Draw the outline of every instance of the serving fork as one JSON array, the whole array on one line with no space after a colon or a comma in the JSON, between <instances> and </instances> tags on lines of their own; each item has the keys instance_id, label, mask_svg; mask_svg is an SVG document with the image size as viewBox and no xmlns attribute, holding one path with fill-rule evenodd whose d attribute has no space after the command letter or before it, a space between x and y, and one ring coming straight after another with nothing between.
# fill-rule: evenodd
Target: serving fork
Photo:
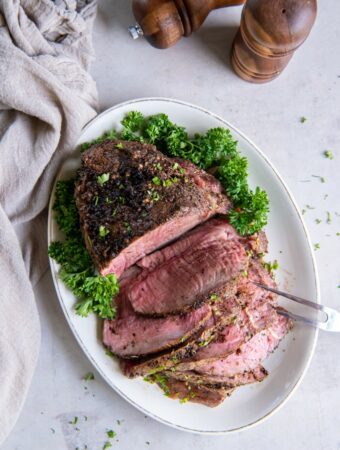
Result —
<instances>
[{"instance_id":1,"label":"serving fork","mask_svg":"<svg viewBox=\"0 0 340 450\"><path fill-rule=\"evenodd\" d=\"M314 309L323 313L323 319L314 319L305 317L301 315L298 315L289 311L280 309L277 310L278 313L293 320L298 321L317 328L327 331L336 332L340 332L340 313L334 309L302 298L282 291L262 284L261 283L253 282L256 286L261 288L298 303Z\"/></svg>"}]
</instances>

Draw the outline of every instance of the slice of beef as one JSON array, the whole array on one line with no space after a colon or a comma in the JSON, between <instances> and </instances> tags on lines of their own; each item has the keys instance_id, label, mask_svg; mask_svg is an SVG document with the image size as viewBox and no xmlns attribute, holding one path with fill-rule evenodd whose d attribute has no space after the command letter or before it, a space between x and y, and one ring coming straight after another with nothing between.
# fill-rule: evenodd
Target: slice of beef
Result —
<instances>
[{"instance_id":1,"label":"slice of beef","mask_svg":"<svg viewBox=\"0 0 340 450\"><path fill-rule=\"evenodd\" d=\"M222 403L233 391L233 389L215 388L197 384L192 384L188 382L177 380L172 377L161 376L161 377L156 378L154 382L158 384L158 385L168 397L179 400L183 403L192 402L202 404L211 407L215 407Z\"/></svg>"},{"instance_id":2,"label":"slice of beef","mask_svg":"<svg viewBox=\"0 0 340 450\"><path fill-rule=\"evenodd\" d=\"M263 290L259 290L263 292L261 304L259 301L256 294L248 299L248 305L244 306L234 323L229 324L222 329L216 337L201 348L188 360L184 361L176 366L176 370L184 371L191 370L196 370L198 367L203 366L210 362L216 361L220 358L225 358L234 352L243 344L251 339L257 333L268 328L277 321L277 313L270 303L266 301L266 295Z\"/></svg>"},{"instance_id":3,"label":"slice of beef","mask_svg":"<svg viewBox=\"0 0 340 450\"><path fill-rule=\"evenodd\" d=\"M194 371L188 371L184 372L175 370L162 372L161 375L170 378L170 377L180 381L185 381L193 384L204 385L209 387L230 389L245 385L263 381L267 377L268 373L264 367L259 365L252 370L240 373L233 376L215 376L195 373Z\"/></svg>"},{"instance_id":4,"label":"slice of beef","mask_svg":"<svg viewBox=\"0 0 340 450\"><path fill-rule=\"evenodd\" d=\"M278 314L275 323L266 330L257 333L254 337L237 349L237 351L227 357L196 367L195 371L198 373L214 376L227 376L231 377L239 373L246 371L251 371L265 360L269 354L275 350L281 340L292 327L292 321Z\"/></svg>"},{"instance_id":5,"label":"slice of beef","mask_svg":"<svg viewBox=\"0 0 340 450\"><path fill-rule=\"evenodd\" d=\"M87 248L95 264L102 274L115 273L118 277L139 259L178 237L218 213L226 214L230 207L230 202L222 192L222 186L216 179L197 168L194 177L172 159L165 156L153 146L136 142L114 141L106 141L92 147L83 154L75 192L76 202L80 217L81 228Z\"/></svg>"},{"instance_id":6,"label":"slice of beef","mask_svg":"<svg viewBox=\"0 0 340 450\"><path fill-rule=\"evenodd\" d=\"M180 312L204 301L209 293L231 281L247 268L249 259L237 233L231 225L224 219L212 219L184 236L174 243L142 259L138 264L145 268L130 285L127 294L134 309L141 314L152 315L163 315Z\"/></svg>"},{"instance_id":7,"label":"slice of beef","mask_svg":"<svg viewBox=\"0 0 340 450\"><path fill-rule=\"evenodd\" d=\"M176 346L186 341L201 328L208 321L211 316L211 308L206 304L199 308L182 315L171 316L164 318L148 318L137 315L129 304L128 300L123 298L120 301L125 305L120 307L123 317L112 320L105 320L103 331L103 343L115 354L121 357L127 358L136 357L158 352L166 348Z\"/></svg>"},{"instance_id":8,"label":"slice of beef","mask_svg":"<svg viewBox=\"0 0 340 450\"><path fill-rule=\"evenodd\" d=\"M169 369L184 360L190 359L195 353L218 334L228 323L233 322L240 312L240 308L235 296L230 296L229 286L223 293L223 289L216 291L216 295L222 300L218 302L212 300L210 305L213 314L209 321L205 324L204 328L196 333L185 343L177 348L168 350L146 358L141 358L136 361L130 360L121 360L120 365L125 375L131 378L139 376L143 376L164 370Z\"/></svg>"}]
</instances>

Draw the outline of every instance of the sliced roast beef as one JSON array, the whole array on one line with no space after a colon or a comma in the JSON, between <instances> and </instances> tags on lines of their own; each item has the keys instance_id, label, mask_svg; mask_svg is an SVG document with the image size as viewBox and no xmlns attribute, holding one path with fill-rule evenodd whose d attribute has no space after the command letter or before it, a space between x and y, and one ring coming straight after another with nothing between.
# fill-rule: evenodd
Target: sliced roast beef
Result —
<instances>
[{"instance_id":1,"label":"sliced roast beef","mask_svg":"<svg viewBox=\"0 0 340 450\"><path fill-rule=\"evenodd\" d=\"M127 294L134 309L141 314L154 315L162 315L181 312L197 303L204 301L209 293L225 285L236 277L248 267L248 257L240 241L238 234L225 219L212 219L189 233L174 243L142 259L138 264L145 268L130 285Z\"/></svg>"},{"instance_id":2,"label":"sliced roast beef","mask_svg":"<svg viewBox=\"0 0 340 450\"><path fill-rule=\"evenodd\" d=\"M103 331L103 343L115 354L121 357L128 358L146 355L151 353L155 353L167 348L175 346L186 341L201 328L208 321L211 316L211 308L206 304L199 308L182 315L171 316L164 318L147 318L136 314L132 308L128 306L128 301L125 297L122 302L124 306L120 308L123 312L124 317L111 320L105 320Z\"/></svg>"},{"instance_id":3,"label":"sliced roast beef","mask_svg":"<svg viewBox=\"0 0 340 450\"><path fill-rule=\"evenodd\" d=\"M263 381L267 377L268 373L264 367L259 365L252 370L240 373L233 376L215 376L195 373L194 371L188 371L184 372L175 370L162 372L161 375L169 378L171 377L177 380L188 382L192 384L204 385L210 387L230 389L245 385Z\"/></svg>"},{"instance_id":4,"label":"sliced roast beef","mask_svg":"<svg viewBox=\"0 0 340 450\"><path fill-rule=\"evenodd\" d=\"M241 345L248 341L256 334L263 330L265 330L277 321L277 313L270 303L267 302L264 293L262 303L259 302L257 296L253 296L253 304L250 296L248 306L244 307L237 316L235 322L227 325L218 333L216 337L203 346L188 360L184 361L176 366L176 370L184 371L191 370L195 370L199 367L216 360L220 358L224 358L236 351Z\"/></svg>"},{"instance_id":5,"label":"sliced roast beef","mask_svg":"<svg viewBox=\"0 0 340 450\"><path fill-rule=\"evenodd\" d=\"M210 306L212 310L212 317L205 324L203 328L196 333L186 342L177 348L173 348L150 357L142 358L135 360L121 360L121 367L125 375L131 378L138 376L143 376L163 370L169 369L184 360L190 359L199 349L203 347L209 342L229 323L234 322L236 317L240 314L240 308L235 296L230 296L229 286L223 293L222 289L213 294ZM220 301L214 301L218 297Z\"/></svg>"},{"instance_id":6,"label":"sliced roast beef","mask_svg":"<svg viewBox=\"0 0 340 450\"><path fill-rule=\"evenodd\" d=\"M153 146L136 142L114 141L106 141L92 147L83 154L75 193L82 231L87 248L94 262L102 274L115 273L118 277L139 259L178 237L218 213L226 213L230 207L230 203L223 193L220 183L212 176L197 168L194 175L172 159L165 156Z\"/></svg>"},{"instance_id":7,"label":"sliced roast beef","mask_svg":"<svg viewBox=\"0 0 340 450\"><path fill-rule=\"evenodd\" d=\"M292 322L283 316L277 315L276 321L267 329L258 333L250 340L238 348L236 352L224 358L196 367L195 370L198 373L214 376L227 376L231 377L239 373L246 371L250 371L254 369L265 360L270 353L276 348L283 337L285 336L292 326Z\"/></svg>"},{"instance_id":8,"label":"sliced roast beef","mask_svg":"<svg viewBox=\"0 0 340 450\"><path fill-rule=\"evenodd\" d=\"M219 389L198 384L193 384L183 381L177 380L172 377L167 377L163 376L156 377L155 381L167 396L171 398L180 400L182 403L191 402L202 404L211 407L215 407L222 403L233 391L233 389Z\"/></svg>"}]
</instances>

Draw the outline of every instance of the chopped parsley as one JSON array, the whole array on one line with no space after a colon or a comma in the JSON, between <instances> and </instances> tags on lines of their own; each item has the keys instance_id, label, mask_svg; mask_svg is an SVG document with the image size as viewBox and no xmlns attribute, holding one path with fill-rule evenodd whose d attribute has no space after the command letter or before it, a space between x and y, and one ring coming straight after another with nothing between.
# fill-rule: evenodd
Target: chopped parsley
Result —
<instances>
[{"instance_id":1,"label":"chopped parsley","mask_svg":"<svg viewBox=\"0 0 340 450\"><path fill-rule=\"evenodd\" d=\"M78 418L76 415L72 421L69 421L69 424L73 425L77 424L78 420Z\"/></svg>"},{"instance_id":2,"label":"chopped parsley","mask_svg":"<svg viewBox=\"0 0 340 450\"><path fill-rule=\"evenodd\" d=\"M55 201L53 207L57 224L65 236L64 241L56 241L51 243L48 250L49 256L55 260L60 266L59 275L61 279L79 300L75 306L77 314L85 317L92 312L97 314L103 318L113 318L115 314L115 310L112 304L112 298L119 293L119 286L116 276L111 274L106 276L96 275L94 267L89 254L84 244L80 229L79 218L74 197L75 179L70 179L65 181L58 181L55 193Z\"/></svg>"},{"instance_id":3,"label":"chopped parsley","mask_svg":"<svg viewBox=\"0 0 340 450\"><path fill-rule=\"evenodd\" d=\"M327 221L326 219L327 224L331 224L332 219L331 218L331 214L328 210L327 213Z\"/></svg>"},{"instance_id":4,"label":"chopped parsley","mask_svg":"<svg viewBox=\"0 0 340 450\"><path fill-rule=\"evenodd\" d=\"M105 450L112 447L112 444L111 443L107 441L107 443L106 441L102 449L103 450Z\"/></svg>"},{"instance_id":5,"label":"chopped parsley","mask_svg":"<svg viewBox=\"0 0 340 450\"><path fill-rule=\"evenodd\" d=\"M84 381L91 381L95 379L94 374L92 372L88 372L83 378Z\"/></svg>"},{"instance_id":6,"label":"chopped parsley","mask_svg":"<svg viewBox=\"0 0 340 450\"><path fill-rule=\"evenodd\" d=\"M100 186L103 186L108 180L109 182L110 177L110 173L103 173L102 175L98 176L97 177L97 181Z\"/></svg>"},{"instance_id":7,"label":"chopped parsley","mask_svg":"<svg viewBox=\"0 0 340 450\"><path fill-rule=\"evenodd\" d=\"M324 177L317 175L312 175L312 177L320 179L321 183L325 183L326 181Z\"/></svg>"},{"instance_id":8,"label":"chopped parsley","mask_svg":"<svg viewBox=\"0 0 340 450\"><path fill-rule=\"evenodd\" d=\"M274 262L264 262L263 265L266 269L267 271L271 273L272 272L275 270L278 270L279 266L279 264L277 260L272 261Z\"/></svg>"},{"instance_id":9,"label":"chopped parsley","mask_svg":"<svg viewBox=\"0 0 340 450\"><path fill-rule=\"evenodd\" d=\"M148 382L152 384L156 382L160 387L163 391L165 396L169 396L170 394L169 387L168 389L167 382L168 381L167 377L158 373L153 373L152 375L150 371L150 374L144 377L144 381Z\"/></svg>"},{"instance_id":10,"label":"chopped parsley","mask_svg":"<svg viewBox=\"0 0 340 450\"><path fill-rule=\"evenodd\" d=\"M315 244L314 245L314 250L316 250L320 249L320 245L321 244L317 243Z\"/></svg>"},{"instance_id":11,"label":"chopped parsley","mask_svg":"<svg viewBox=\"0 0 340 450\"><path fill-rule=\"evenodd\" d=\"M103 238L107 236L109 233L110 232L105 226L101 225L99 227L99 236Z\"/></svg>"},{"instance_id":12,"label":"chopped parsley","mask_svg":"<svg viewBox=\"0 0 340 450\"><path fill-rule=\"evenodd\" d=\"M155 178L154 176L152 180L153 184L154 184L158 186L162 185L161 184L161 181L159 177L155 176Z\"/></svg>"},{"instance_id":13,"label":"chopped parsley","mask_svg":"<svg viewBox=\"0 0 340 450\"><path fill-rule=\"evenodd\" d=\"M132 227L130 223L128 222L124 222L124 226L127 231L130 232L132 231Z\"/></svg>"},{"instance_id":14,"label":"chopped parsley","mask_svg":"<svg viewBox=\"0 0 340 450\"><path fill-rule=\"evenodd\" d=\"M315 218L315 222L318 224L319 224L323 221L317 218L316 220Z\"/></svg>"},{"instance_id":15,"label":"chopped parsley","mask_svg":"<svg viewBox=\"0 0 340 450\"><path fill-rule=\"evenodd\" d=\"M300 118L300 122L303 123L305 123L307 120L307 118L303 116Z\"/></svg>"},{"instance_id":16,"label":"chopped parsley","mask_svg":"<svg viewBox=\"0 0 340 450\"><path fill-rule=\"evenodd\" d=\"M188 396L182 398L180 401L181 404L185 404L186 403L192 399L195 398L196 394L194 392L190 392Z\"/></svg>"},{"instance_id":17,"label":"chopped parsley","mask_svg":"<svg viewBox=\"0 0 340 450\"><path fill-rule=\"evenodd\" d=\"M152 201L156 202L160 200L160 196L158 192L154 189L152 189L147 193L149 194Z\"/></svg>"},{"instance_id":18,"label":"chopped parsley","mask_svg":"<svg viewBox=\"0 0 340 450\"><path fill-rule=\"evenodd\" d=\"M324 154L325 157L332 160L333 159L334 159L333 153L329 150L325 150L323 154Z\"/></svg>"},{"instance_id":19,"label":"chopped parsley","mask_svg":"<svg viewBox=\"0 0 340 450\"><path fill-rule=\"evenodd\" d=\"M107 432L107 436L112 439L113 438L118 434L116 432L112 430L108 430Z\"/></svg>"},{"instance_id":20,"label":"chopped parsley","mask_svg":"<svg viewBox=\"0 0 340 450\"><path fill-rule=\"evenodd\" d=\"M215 337L213 333L210 337L204 340L199 342L198 345L200 347L204 347L208 345L214 338Z\"/></svg>"},{"instance_id":21,"label":"chopped parsley","mask_svg":"<svg viewBox=\"0 0 340 450\"><path fill-rule=\"evenodd\" d=\"M122 143L118 143L117 145L116 143L116 148L121 149L125 148L124 147Z\"/></svg>"}]
</instances>

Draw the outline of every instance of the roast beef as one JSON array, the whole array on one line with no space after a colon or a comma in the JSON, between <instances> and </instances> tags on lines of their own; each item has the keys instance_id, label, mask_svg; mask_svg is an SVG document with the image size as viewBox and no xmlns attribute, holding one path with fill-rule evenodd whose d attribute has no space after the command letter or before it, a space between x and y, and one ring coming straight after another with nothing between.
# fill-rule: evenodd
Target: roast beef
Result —
<instances>
[{"instance_id":1,"label":"roast beef","mask_svg":"<svg viewBox=\"0 0 340 450\"><path fill-rule=\"evenodd\" d=\"M187 382L178 380L172 377L167 377L163 375L156 378L155 381L168 397L179 400L183 403L188 401L203 404L210 407L215 407L222 403L233 391L233 389L216 388L198 384L194 384Z\"/></svg>"},{"instance_id":2,"label":"roast beef","mask_svg":"<svg viewBox=\"0 0 340 450\"><path fill-rule=\"evenodd\" d=\"M171 316L164 318L147 318L136 314L126 298L121 297L119 301L124 304L119 309L122 311L121 316L113 320L105 320L103 331L103 343L115 354L121 357L128 358L145 355L152 353L158 352L166 348L175 346L186 341L201 328L208 321L211 316L211 308L206 304L199 308L182 315Z\"/></svg>"},{"instance_id":3,"label":"roast beef","mask_svg":"<svg viewBox=\"0 0 340 450\"><path fill-rule=\"evenodd\" d=\"M209 386L209 387L230 389L245 385L263 381L267 377L268 373L264 367L259 365L253 369L254 370L239 373L232 376L216 376L196 373L193 371L188 371L184 372L175 370L162 372L160 375L170 378L170 377L180 381L184 381L193 384Z\"/></svg>"},{"instance_id":4,"label":"roast beef","mask_svg":"<svg viewBox=\"0 0 340 450\"><path fill-rule=\"evenodd\" d=\"M177 162L163 155L153 146L136 142L114 141L106 141L92 147L83 154L75 192L76 202L80 217L80 222L86 246L94 262L102 274L115 273L118 277L139 259L176 238L217 213L226 213L231 204L223 193L221 185L215 178L196 168L194 176Z\"/></svg>"},{"instance_id":5,"label":"roast beef","mask_svg":"<svg viewBox=\"0 0 340 450\"><path fill-rule=\"evenodd\" d=\"M277 319L277 314L273 308L265 302L260 309L259 307L256 311L245 310L238 316L236 322L228 325L210 342L206 346L202 346L191 359L183 362L176 366L176 370L194 370L201 366L205 366L209 362L214 361L220 358L224 358L228 355L234 352L244 343L250 340L254 335L270 326Z\"/></svg>"},{"instance_id":6,"label":"roast beef","mask_svg":"<svg viewBox=\"0 0 340 450\"><path fill-rule=\"evenodd\" d=\"M209 298L208 294L231 281L247 268L248 262L248 257L237 233L225 219L212 219L185 235L174 243L142 259L138 264L145 269L130 284L127 295L135 311L149 315L163 315L180 312Z\"/></svg>"},{"instance_id":7,"label":"roast beef","mask_svg":"<svg viewBox=\"0 0 340 450\"><path fill-rule=\"evenodd\" d=\"M276 322L277 318L276 310L273 308L272 299L266 291L255 286L250 280L255 277L257 280L260 273L265 278L268 274L262 265L258 266L257 261L252 261L250 267L247 279L240 277L237 288L237 300L242 308L234 323L228 324L218 333L216 337L203 346L188 360L184 361L177 366L176 370L193 370L198 367L207 363L226 356L236 351L242 344L246 342L259 332L266 329Z\"/></svg>"},{"instance_id":8,"label":"roast beef","mask_svg":"<svg viewBox=\"0 0 340 450\"><path fill-rule=\"evenodd\" d=\"M233 354L221 359L201 365L194 370L198 373L214 376L226 376L231 377L239 373L253 370L266 359L269 354L276 348L283 337L285 336L292 326L292 322L288 319L278 314L276 320L269 328L256 334L253 338L239 347Z\"/></svg>"},{"instance_id":9,"label":"roast beef","mask_svg":"<svg viewBox=\"0 0 340 450\"><path fill-rule=\"evenodd\" d=\"M212 316L205 324L203 328L196 333L186 342L181 345L177 348L173 348L153 356L136 360L121 360L121 367L124 373L129 377L143 376L163 370L169 369L182 361L190 359L197 351L206 345L229 323L233 323L241 312L236 298L233 294L237 290L235 285L232 292L229 285L225 290L221 289L211 296L214 298L210 300L210 307L212 311ZM214 300L219 297L219 301Z\"/></svg>"}]
</instances>

